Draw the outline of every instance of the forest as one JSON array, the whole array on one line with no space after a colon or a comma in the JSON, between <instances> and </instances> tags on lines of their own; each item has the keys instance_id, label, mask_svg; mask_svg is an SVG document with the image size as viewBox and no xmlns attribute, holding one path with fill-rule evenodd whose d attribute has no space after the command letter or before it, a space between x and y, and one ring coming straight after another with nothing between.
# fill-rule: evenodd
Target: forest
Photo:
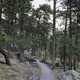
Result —
<instances>
[{"instance_id":1,"label":"forest","mask_svg":"<svg viewBox=\"0 0 80 80\"><path fill-rule=\"evenodd\" d=\"M37 73L35 73L34 69L38 70L36 71L40 73L38 66L41 70L42 68L42 74L48 76L48 79L47 77L45 78L41 77L40 79L33 78L29 79L29 78L20 79L12 78L12 77L9 79L2 79L2 76L0 76L0 80L80 80L80 1L78 0L44 0L40 3L43 3L43 1L47 2L47 3L39 5L39 7L38 8L34 8L34 5L32 5L35 0L0 0L0 65L1 70L5 68L10 68L13 67L17 70L19 69L19 71L22 69L26 70L26 68L30 68L28 70L32 68L33 69L31 72L33 71L33 75ZM49 71L47 75L46 69L48 72L48 68L53 74L54 72L53 76L56 73L58 76L59 79L52 77L50 71ZM73 79L72 75L73 76L76 76L76 74L78 78ZM1 71L5 73L5 71L8 73L9 70ZM17 68L13 66L18 65L19 68L17 69ZM64 78L68 73L68 78ZM27 75L25 71L22 75L23 77L25 73ZM62 71L62 74L57 74ZM52 5L48 3L53 3ZM37 77L41 74L37 74L38 75ZM61 77L63 74L63 78L62 78ZM37 4L38 3L34 4L37 5ZM28 67L30 66L31 68ZM0 75L2 74L1 72ZM16 74L15 77L17 74L16 72ZM31 74L30 75L32 78ZM28 63L29 61L29 65ZM21 69L20 67L21 65Z\"/></svg>"}]
</instances>

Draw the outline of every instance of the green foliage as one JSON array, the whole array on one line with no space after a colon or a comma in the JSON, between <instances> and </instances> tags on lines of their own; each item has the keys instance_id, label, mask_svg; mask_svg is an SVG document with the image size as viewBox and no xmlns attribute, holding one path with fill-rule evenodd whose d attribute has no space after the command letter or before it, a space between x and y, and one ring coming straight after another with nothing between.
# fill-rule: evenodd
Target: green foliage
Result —
<instances>
[{"instance_id":1,"label":"green foliage","mask_svg":"<svg viewBox=\"0 0 80 80\"><path fill-rule=\"evenodd\" d=\"M2 45L2 47L6 45L10 42L12 41L12 40L11 36L10 36L5 33L0 33L0 48Z\"/></svg>"},{"instance_id":2,"label":"green foliage","mask_svg":"<svg viewBox=\"0 0 80 80\"><path fill-rule=\"evenodd\" d=\"M5 42L5 35L0 33L0 44Z\"/></svg>"}]
</instances>

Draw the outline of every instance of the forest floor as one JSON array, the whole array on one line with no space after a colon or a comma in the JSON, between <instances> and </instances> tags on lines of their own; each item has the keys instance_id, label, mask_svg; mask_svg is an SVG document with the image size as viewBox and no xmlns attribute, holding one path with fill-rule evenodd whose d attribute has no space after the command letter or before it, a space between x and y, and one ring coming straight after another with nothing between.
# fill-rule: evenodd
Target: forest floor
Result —
<instances>
[{"instance_id":1,"label":"forest floor","mask_svg":"<svg viewBox=\"0 0 80 80\"><path fill-rule=\"evenodd\" d=\"M15 60L11 60L11 64L12 62L11 66L7 66L6 64L0 64L0 80L33 80L33 79L35 75L36 80L38 80L38 76L39 70L37 67L33 67L27 62L23 63L19 63L18 61L14 59Z\"/></svg>"},{"instance_id":2,"label":"forest floor","mask_svg":"<svg viewBox=\"0 0 80 80\"><path fill-rule=\"evenodd\" d=\"M33 63L29 64L29 62L25 61L27 62L21 63L17 60L16 59L12 59L10 60L12 64L10 65L12 66L9 66L5 64L0 63L0 80L39 80L40 76L40 68L39 70L38 66L34 65L31 64ZM76 80L80 80L80 70L79 72L80 69L79 69L76 71L72 70L64 72L62 71L64 70L59 69L55 69L52 71L56 74L57 80ZM66 76L66 79L65 78Z\"/></svg>"}]
</instances>

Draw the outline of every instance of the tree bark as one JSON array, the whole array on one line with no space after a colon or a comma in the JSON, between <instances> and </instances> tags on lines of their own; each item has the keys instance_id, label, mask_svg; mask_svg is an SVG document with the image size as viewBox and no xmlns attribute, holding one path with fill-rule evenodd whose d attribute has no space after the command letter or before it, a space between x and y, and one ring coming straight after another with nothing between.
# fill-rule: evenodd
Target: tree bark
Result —
<instances>
[{"instance_id":1,"label":"tree bark","mask_svg":"<svg viewBox=\"0 0 80 80\"><path fill-rule=\"evenodd\" d=\"M69 9L68 7L69 13L69 40L70 38L69 42L69 46L70 56L69 54L70 58L70 69L72 69L72 13L71 8L72 10L71 4L71 0L67 0L69 1L69 7L68 5Z\"/></svg>"},{"instance_id":2,"label":"tree bark","mask_svg":"<svg viewBox=\"0 0 80 80\"><path fill-rule=\"evenodd\" d=\"M53 16L53 27L52 31L53 35L51 37L51 53L53 56L52 55L53 59L52 57L52 63L54 63L54 61L56 58L56 42L55 41L56 37L55 32L56 20L56 0L54 0L54 4L53 9L54 7Z\"/></svg>"},{"instance_id":3,"label":"tree bark","mask_svg":"<svg viewBox=\"0 0 80 80\"><path fill-rule=\"evenodd\" d=\"M77 26L75 32L75 39L76 51L74 55L75 56L79 56L77 55L78 53L78 46L79 48L78 44L79 34L79 24L78 26L79 22L79 11L78 9L77 16ZM74 58L74 69L75 71L77 66L75 66L76 65L79 65L77 64L76 63L76 57L74 57Z\"/></svg>"},{"instance_id":4,"label":"tree bark","mask_svg":"<svg viewBox=\"0 0 80 80\"><path fill-rule=\"evenodd\" d=\"M64 37L64 44L63 48L64 47L63 51L64 53L64 57L63 55L64 59L64 71L65 71L66 59L66 42L67 30L67 14L66 12L65 20L65 24Z\"/></svg>"}]
</instances>

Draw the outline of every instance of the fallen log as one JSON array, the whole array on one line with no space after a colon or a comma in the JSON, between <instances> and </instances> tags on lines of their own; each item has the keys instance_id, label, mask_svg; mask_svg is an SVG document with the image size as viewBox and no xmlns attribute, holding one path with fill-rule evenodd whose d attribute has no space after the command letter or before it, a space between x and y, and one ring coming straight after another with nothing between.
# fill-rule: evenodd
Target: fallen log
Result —
<instances>
[{"instance_id":1,"label":"fallen log","mask_svg":"<svg viewBox=\"0 0 80 80\"><path fill-rule=\"evenodd\" d=\"M0 53L4 56L5 60L5 62L7 65L11 65L10 62L9 58L9 54L7 50L0 48Z\"/></svg>"}]
</instances>

